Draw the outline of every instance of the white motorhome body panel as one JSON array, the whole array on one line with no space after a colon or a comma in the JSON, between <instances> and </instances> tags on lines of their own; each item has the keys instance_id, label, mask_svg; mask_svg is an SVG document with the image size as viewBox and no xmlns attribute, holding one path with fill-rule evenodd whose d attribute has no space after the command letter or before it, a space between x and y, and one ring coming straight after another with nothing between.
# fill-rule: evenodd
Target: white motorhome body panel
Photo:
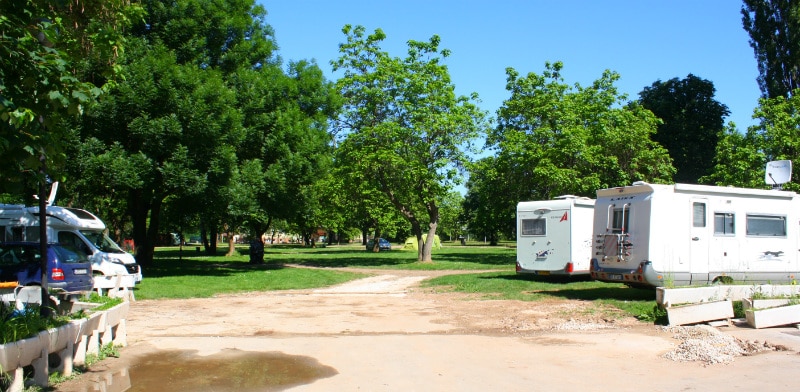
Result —
<instances>
[{"instance_id":1,"label":"white motorhome body panel","mask_svg":"<svg viewBox=\"0 0 800 392\"><path fill-rule=\"evenodd\" d=\"M632 186L597 190L593 235L595 249L592 259L592 276L599 280L651 286L701 284L730 279L737 282L758 283L793 282L800 269L798 255L798 223L800 200L795 192L684 184L664 185L637 183Z\"/></svg>"},{"instance_id":2,"label":"white motorhome body panel","mask_svg":"<svg viewBox=\"0 0 800 392\"><path fill-rule=\"evenodd\" d=\"M132 255L122 250L104 234L106 227L103 221L87 211L79 209L55 206L47 206L47 236L49 241L54 242L70 241L79 248L85 250L92 264L93 271L101 276L95 277L95 288L105 289L114 287L117 280L110 277L131 276L123 280L137 282L142 280L141 270ZM5 230L1 233L0 240L27 241L39 241L39 208L5 204L0 206L0 226ZM98 243L102 243L102 248Z\"/></svg>"},{"instance_id":3,"label":"white motorhome body panel","mask_svg":"<svg viewBox=\"0 0 800 392\"><path fill-rule=\"evenodd\" d=\"M517 206L517 273L547 275L567 275L588 274L591 255L591 243L594 200L586 198L570 196L563 196L553 200L519 202Z\"/></svg>"}]
</instances>

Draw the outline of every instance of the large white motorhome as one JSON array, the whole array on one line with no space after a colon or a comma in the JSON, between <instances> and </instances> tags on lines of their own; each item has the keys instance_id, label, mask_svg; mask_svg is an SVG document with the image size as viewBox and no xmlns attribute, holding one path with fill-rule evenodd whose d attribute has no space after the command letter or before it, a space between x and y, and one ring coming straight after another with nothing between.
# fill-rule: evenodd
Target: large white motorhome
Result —
<instances>
[{"instance_id":1,"label":"large white motorhome","mask_svg":"<svg viewBox=\"0 0 800 392\"><path fill-rule=\"evenodd\" d=\"M593 234L594 246L591 267L591 278L608 282L620 282L635 286L680 286L719 282L726 283L794 283L800 269L798 258L799 244L800 200L796 192L684 184L660 185L637 182L630 186L597 190Z\"/></svg>"},{"instance_id":2,"label":"large white motorhome","mask_svg":"<svg viewBox=\"0 0 800 392\"><path fill-rule=\"evenodd\" d=\"M585 275L589 273L592 245L592 224L595 201L589 198L566 195L551 200L519 202L517 206L517 256L516 273L521 274L552 275Z\"/></svg>"},{"instance_id":3,"label":"large white motorhome","mask_svg":"<svg viewBox=\"0 0 800 392\"><path fill-rule=\"evenodd\" d=\"M117 287L132 287L142 280L141 269L132 255L124 251L105 234L106 225L98 218L86 210L55 206L46 206L47 223L46 234L49 242L69 243L85 251L92 263L95 289L111 289ZM29 207L22 205L0 204L0 241L39 241L39 207Z\"/></svg>"}]
</instances>

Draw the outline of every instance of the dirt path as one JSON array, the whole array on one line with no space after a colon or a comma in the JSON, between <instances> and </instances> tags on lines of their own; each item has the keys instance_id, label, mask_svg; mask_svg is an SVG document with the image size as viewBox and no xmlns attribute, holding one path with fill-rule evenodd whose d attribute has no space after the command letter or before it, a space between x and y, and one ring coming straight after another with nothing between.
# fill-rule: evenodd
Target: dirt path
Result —
<instances>
[{"instance_id":1,"label":"dirt path","mask_svg":"<svg viewBox=\"0 0 800 392\"><path fill-rule=\"evenodd\" d=\"M104 376L135 366L146 356L171 350L191 350L195 357L212 358L234 349L240 352L277 353L308 359L330 371L314 380L290 388L294 391L483 391L580 390L651 391L702 390L707 391L796 390L796 371L800 366L800 338L795 328L760 330L723 326L722 331L742 338L776 342L788 349L738 358L727 364L706 365L696 362L676 362L662 357L681 343L661 328L642 324L630 318L616 318L593 311L593 305L579 301L565 300L534 302L476 300L465 295L433 293L416 287L417 282L442 272L406 271L373 271L378 275L335 287L313 290L239 294L209 299L134 301L127 321L128 347L121 349L121 358L107 360L79 379L59 385L59 391L115 390L101 383ZM138 378L129 375L131 386L123 390L136 391ZM251 390L284 390L281 386ZM174 366L186 359L176 358ZM240 392L251 389L231 388Z\"/></svg>"}]
</instances>

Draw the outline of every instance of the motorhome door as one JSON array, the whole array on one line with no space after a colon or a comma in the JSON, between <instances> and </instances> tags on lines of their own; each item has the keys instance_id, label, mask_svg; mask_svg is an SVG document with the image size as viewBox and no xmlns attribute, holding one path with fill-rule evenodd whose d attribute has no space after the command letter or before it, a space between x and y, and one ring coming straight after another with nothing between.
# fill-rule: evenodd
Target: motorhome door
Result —
<instances>
[{"instance_id":1,"label":"motorhome door","mask_svg":"<svg viewBox=\"0 0 800 392\"><path fill-rule=\"evenodd\" d=\"M708 207L708 201L705 199L692 199L690 238L690 270L694 279L696 274L706 274L702 278L706 279L709 272L709 248L711 232L710 227ZM674 244L677 246L683 246L683 244Z\"/></svg>"}]
</instances>

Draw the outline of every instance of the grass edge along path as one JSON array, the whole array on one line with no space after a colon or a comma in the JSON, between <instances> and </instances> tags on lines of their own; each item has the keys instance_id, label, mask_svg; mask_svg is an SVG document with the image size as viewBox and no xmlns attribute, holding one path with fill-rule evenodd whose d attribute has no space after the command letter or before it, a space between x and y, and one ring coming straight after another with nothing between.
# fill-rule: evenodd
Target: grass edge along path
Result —
<instances>
[{"instance_id":1,"label":"grass edge along path","mask_svg":"<svg viewBox=\"0 0 800 392\"><path fill-rule=\"evenodd\" d=\"M375 253L366 251L361 245L350 245L309 248L296 245L265 246L264 265L249 264L249 247L238 247L236 256L224 256L221 250L215 256L187 248L168 247L156 249L154 265L144 269L145 278L136 288L136 299L183 298L204 298L225 293L302 289L326 287L369 276L367 273L358 273L357 269L448 270L461 271L496 270L497 272L447 275L423 281L420 285L438 290L481 294L481 300L502 299L533 301L549 298L558 298L593 301L601 308L612 306L645 321L653 321L661 316L655 304L655 293L651 290L634 289L620 284L612 284L582 279L557 280L518 275L514 271L516 249L504 246L445 246L434 251L434 263L420 263L416 261L416 252L399 250ZM319 268L294 268L288 265L306 266ZM334 268L349 268L347 272Z\"/></svg>"}]
</instances>

